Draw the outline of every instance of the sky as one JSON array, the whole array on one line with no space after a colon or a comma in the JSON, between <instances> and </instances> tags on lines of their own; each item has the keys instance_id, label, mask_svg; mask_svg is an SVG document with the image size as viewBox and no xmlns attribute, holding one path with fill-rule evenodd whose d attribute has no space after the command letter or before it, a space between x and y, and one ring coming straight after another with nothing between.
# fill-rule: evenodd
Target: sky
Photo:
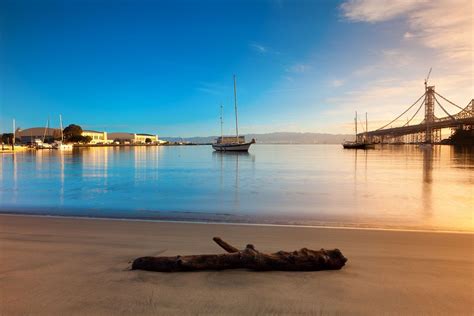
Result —
<instances>
[{"instance_id":1,"label":"sky","mask_svg":"<svg viewBox=\"0 0 474 316\"><path fill-rule=\"evenodd\" d=\"M228 135L234 132L233 75L237 76L237 99L239 107L239 128L241 133L304 132L352 133L354 112L368 113L370 129L379 127L401 113L424 92L423 80L432 66L429 84L436 85L436 91L463 107L474 97L473 69L473 3L469 0L408 1L384 0L312 1L300 0L217 1L85 0L0 0L0 131L10 131L14 118L18 127L45 126L49 117L52 126L59 126L59 113L65 125L73 123L89 129L111 132L141 132L169 136L206 136L220 134L220 104L224 106L224 130ZM448 104L446 108L453 114L457 110Z\"/></svg>"}]
</instances>

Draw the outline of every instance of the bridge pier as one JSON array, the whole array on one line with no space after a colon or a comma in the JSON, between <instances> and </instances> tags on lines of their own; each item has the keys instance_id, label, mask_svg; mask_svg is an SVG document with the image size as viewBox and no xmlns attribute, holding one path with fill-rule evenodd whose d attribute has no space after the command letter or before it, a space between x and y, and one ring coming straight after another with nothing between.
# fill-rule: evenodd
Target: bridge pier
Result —
<instances>
[{"instance_id":1,"label":"bridge pier","mask_svg":"<svg viewBox=\"0 0 474 316\"><path fill-rule=\"evenodd\" d=\"M425 103L425 119L424 119L426 126L425 139L425 143L432 144L434 140L433 137L433 128L432 126L435 120L434 111L434 100L435 86L426 86L426 82L425 85L426 94Z\"/></svg>"}]
</instances>

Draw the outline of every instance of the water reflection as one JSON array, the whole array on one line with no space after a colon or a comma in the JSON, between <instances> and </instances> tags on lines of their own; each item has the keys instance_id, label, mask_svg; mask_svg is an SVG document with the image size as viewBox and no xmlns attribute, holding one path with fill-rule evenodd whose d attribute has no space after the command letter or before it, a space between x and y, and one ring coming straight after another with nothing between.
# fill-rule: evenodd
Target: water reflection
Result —
<instances>
[{"instance_id":1,"label":"water reflection","mask_svg":"<svg viewBox=\"0 0 474 316\"><path fill-rule=\"evenodd\" d=\"M439 148L434 148L430 146L422 149L423 161L423 177L421 193L422 193L422 213L426 221L432 217L432 183L433 179L432 175L433 171L433 159L436 151L439 155Z\"/></svg>"},{"instance_id":2,"label":"water reflection","mask_svg":"<svg viewBox=\"0 0 474 316\"><path fill-rule=\"evenodd\" d=\"M257 145L248 153L219 153L206 146L105 148L84 148L68 153L49 150L1 155L0 210L33 208L54 209L61 214L100 212L101 216L118 213L133 217L143 216L142 210L147 210L146 219L166 211L185 214L198 214L194 217L212 219L213 214L230 214L230 221L255 221L264 222L418 228L433 228L473 230L472 209L474 202L474 152L470 149L438 145L425 151L416 146L381 146L369 151L344 151L340 145Z\"/></svg>"}]
</instances>

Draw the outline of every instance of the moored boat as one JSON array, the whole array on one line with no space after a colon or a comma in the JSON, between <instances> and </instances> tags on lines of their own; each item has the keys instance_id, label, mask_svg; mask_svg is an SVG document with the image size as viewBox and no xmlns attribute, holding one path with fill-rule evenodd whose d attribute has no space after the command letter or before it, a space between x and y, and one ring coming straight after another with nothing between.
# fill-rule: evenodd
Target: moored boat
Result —
<instances>
[{"instance_id":1,"label":"moored boat","mask_svg":"<svg viewBox=\"0 0 474 316\"><path fill-rule=\"evenodd\" d=\"M52 147L53 149L62 150L71 150L73 149L73 145L71 144L65 144L60 141L56 141L58 142L53 143Z\"/></svg>"},{"instance_id":2,"label":"moored boat","mask_svg":"<svg viewBox=\"0 0 474 316\"><path fill-rule=\"evenodd\" d=\"M366 115L366 125L365 138L363 142L361 142L357 141L357 112L355 112L355 120L354 118L355 124L355 137L356 141L347 141L342 144L343 148L346 149L371 149L375 148L375 144L371 143L368 142L368 129L367 116L367 112Z\"/></svg>"},{"instance_id":3,"label":"moored boat","mask_svg":"<svg viewBox=\"0 0 474 316\"><path fill-rule=\"evenodd\" d=\"M255 139L251 139L253 140L250 142L236 143L238 142L228 143L216 143L212 144L213 149L217 151L221 151L224 152L228 151L241 152L248 152L249 149L251 145L255 143Z\"/></svg>"},{"instance_id":4,"label":"moored boat","mask_svg":"<svg viewBox=\"0 0 474 316\"><path fill-rule=\"evenodd\" d=\"M61 141L55 141L52 146L53 149L62 150L71 150L73 149L73 145L71 144L65 144L64 142L64 138L62 122L62 117L60 114L60 125L61 137Z\"/></svg>"},{"instance_id":5,"label":"moored boat","mask_svg":"<svg viewBox=\"0 0 474 316\"><path fill-rule=\"evenodd\" d=\"M371 144L356 142L346 142L342 144L344 149L367 149L374 148L374 146L375 145Z\"/></svg>"},{"instance_id":6,"label":"moored boat","mask_svg":"<svg viewBox=\"0 0 474 316\"><path fill-rule=\"evenodd\" d=\"M234 82L234 106L235 112L236 132L236 136L223 137L223 132L222 109L222 104L221 106L221 114L220 118L221 124L221 136L217 139L215 143L212 144L212 148L216 151L223 152L248 152L250 146L256 142L254 138L249 142L245 142L245 136L239 136L238 125L238 112L237 107L236 84L236 79L234 74L233 78Z\"/></svg>"}]
</instances>

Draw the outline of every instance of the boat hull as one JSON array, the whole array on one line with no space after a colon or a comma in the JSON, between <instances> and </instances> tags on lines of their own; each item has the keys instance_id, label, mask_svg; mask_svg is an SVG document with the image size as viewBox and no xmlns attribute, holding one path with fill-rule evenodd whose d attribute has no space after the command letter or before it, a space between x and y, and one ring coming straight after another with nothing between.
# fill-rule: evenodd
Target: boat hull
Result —
<instances>
[{"instance_id":1,"label":"boat hull","mask_svg":"<svg viewBox=\"0 0 474 316\"><path fill-rule=\"evenodd\" d=\"M212 144L213 149L216 151L223 152L228 152L226 151L233 152L248 152L249 149L253 142L248 142L250 143L244 143L216 144Z\"/></svg>"},{"instance_id":2,"label":"boat hull","mask_svg":"<svg viewBox=\"0 0 474 316\"><path fill-rule=\"evenodd\" d=\"M64 144L58 143L60 144L56 143L58 144L54 144L52 148L57 150L66 151L73 150L73 146L70 144Z\"/></svg>"},{"instance_id":3,"label":"boat hull","mask_svg":"<svg viewBox=\"0 0 474 316\"><path fill-rule=\"evenodd\" d=\"M344 143L342 145L344 149L371 149L375 147L373 144L361 143Z\"/></svg>"}]
</instances>

